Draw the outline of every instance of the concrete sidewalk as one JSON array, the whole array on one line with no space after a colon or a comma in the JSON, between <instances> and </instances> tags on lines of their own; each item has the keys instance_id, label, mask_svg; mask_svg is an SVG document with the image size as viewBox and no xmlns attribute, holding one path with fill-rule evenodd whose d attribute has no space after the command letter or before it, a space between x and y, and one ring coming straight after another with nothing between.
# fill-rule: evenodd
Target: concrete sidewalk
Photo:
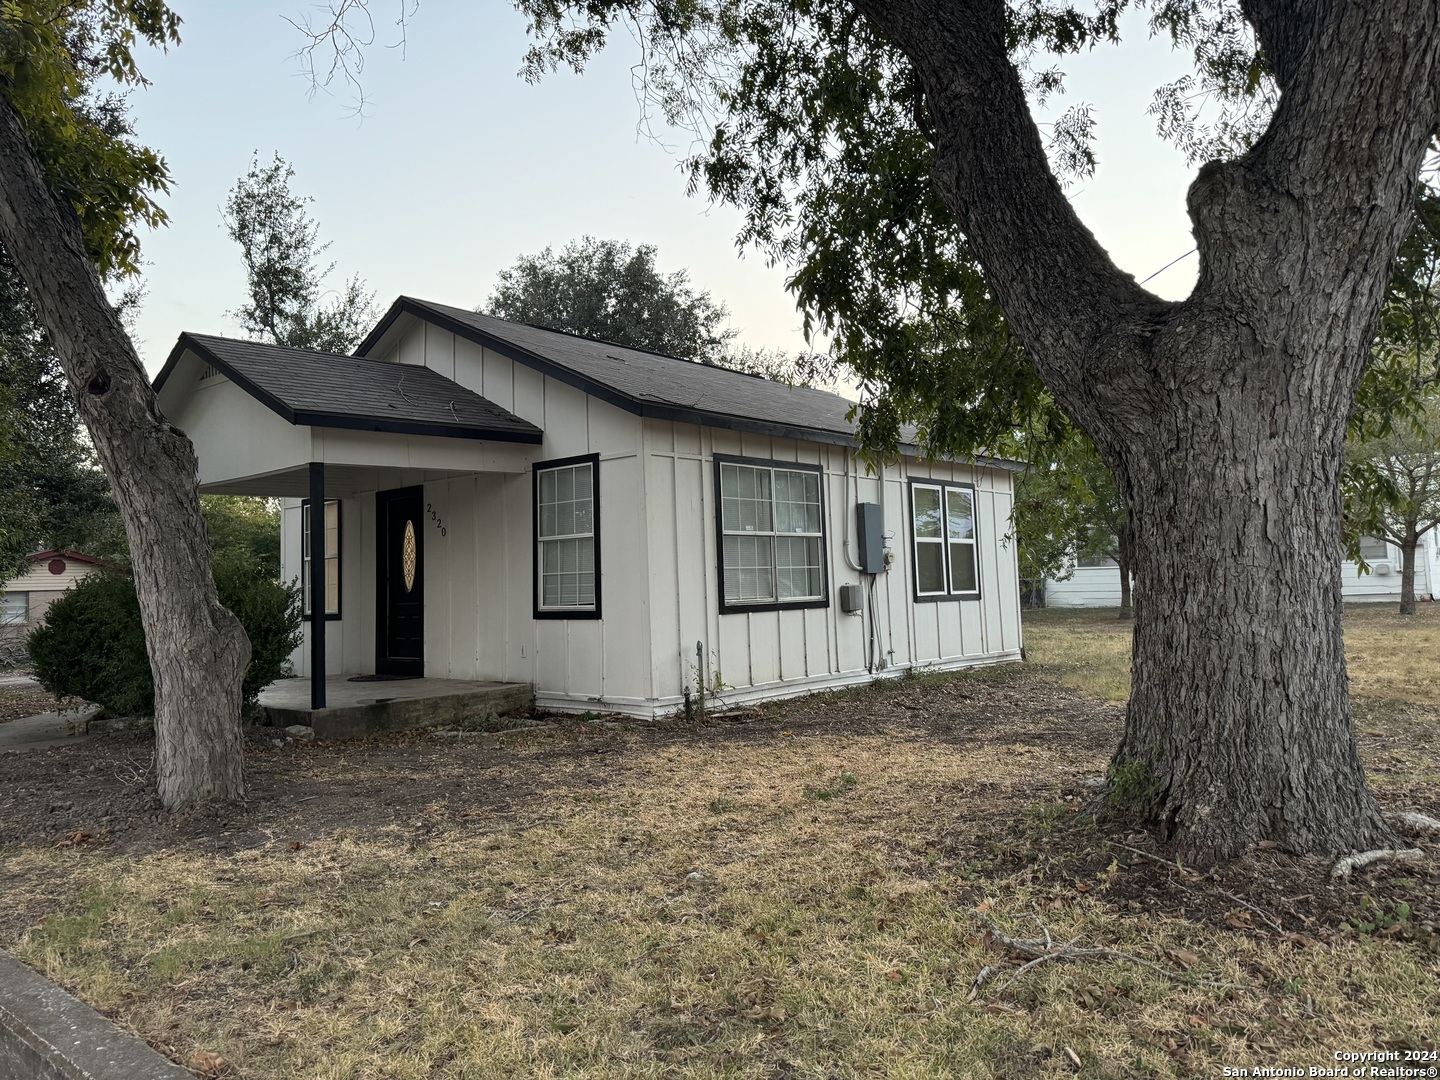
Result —
<instances>
[{"instance_id":1,"label":"concrete sidewalk","mask_svg":"<svg viewBox=\"0 0 1440 1080\"><path fill-rule=\"evenodd\" d=\"M35 716L16 719L0 725L0 753L29 750L77 744L87 738L86 723L101 711L96 705L83 708L45 713Z\"/></svg>"}]
</instances>

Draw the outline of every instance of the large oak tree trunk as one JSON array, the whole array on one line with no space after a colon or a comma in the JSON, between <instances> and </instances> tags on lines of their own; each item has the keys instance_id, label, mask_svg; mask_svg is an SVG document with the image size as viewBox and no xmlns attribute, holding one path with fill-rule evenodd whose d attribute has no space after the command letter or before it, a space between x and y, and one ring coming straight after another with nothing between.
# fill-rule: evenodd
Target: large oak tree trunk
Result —
<instances>
[{"instance_id":1,"label":"large oak tree trunk","mask_svg":"<svg viewBox=\"0 0 1440 1080\"><path fill-rule=\"evenodd\" d=\"M1136 616L1132 694L1117 766L1144 778L1150 808L1163 829L1194 859L1228 855L1262 837L1299 852L1376 847L1389 834L1367 789L1349 719L1347 681L1341 635L1338 478L1342 446L1340 424L1317 432L1314 411L1297 403L1282 411L1274 405L1289 394L1289 380L1251 374L1205 399L1204 408L1180 409L1164 418L1165 437L1126 457L1126 477L1135 514Z\"/></svg>"},{"instance_id":2,"label":"large oak tree trunk","mask_svg":"<svg viewBox=\"0 0 1440 1080\"><path fill-rule=\"evenodd\" d=\"M1365 784L1350 721L1339 615L1339 466L1344 427L1365 365L1391 260L1403 238L1425 148L1440 117L1440 0L1391 0L1380 7L1351 0L1240 0L1281 93L1277 112L1256 147L1236 160L1203 166L1189 194L1201 272L1190 299L1164 302L1118 270L1079 219L1053 176L1007 47L1006 4L993 0L852 0L914 63L934 133L936 183L965 233L1010 324L1056 399L1092 439L1119 482L1134 535L1136 616L1133 693L1117 766L1147 773L1158 821L1185 855L1225 859L1269 838L1295 851L1324 853L1378 846L1392 838Z\"/></svg>"},{"instance_id":3,"label":"large oak tree trunk","mask_svg":"<svg viewBox=\"0 0 1440 1080\"><path fill-rule=\"evenodd\" d=\"M240 684L250 658L250 645L238 620L218 602L198 499L196 460L189 439L161 416L144 369L102 288L71 209L51 193L12 105L0 94L0 239L24 278L59 357L124 519L155 689L156 770L159 797L170 810L214 799L236 799L244 795Z\"/></svg>"}]
</instances>

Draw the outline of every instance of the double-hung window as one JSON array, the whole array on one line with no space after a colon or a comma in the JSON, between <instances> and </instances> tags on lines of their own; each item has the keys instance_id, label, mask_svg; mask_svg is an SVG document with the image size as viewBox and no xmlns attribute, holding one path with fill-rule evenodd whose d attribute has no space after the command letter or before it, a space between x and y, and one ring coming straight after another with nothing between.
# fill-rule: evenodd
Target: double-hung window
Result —
<instances>
[{"instance_id":1,"label":"double-hung window","mask_svg":"<svg viewBox=\"0 0 1440 1080\"><path fill-rule=\"evenodd\" d=\"M719 511L721 611L749 610L756 607L819 606L826 604L821 473L818 467L716 456Z\"/></svg>"},{"instance_id":2,"label":"double-hung window","mask_svg":"<svg viewBox=\"0 0 1440 1080\"><path fill-rule=\"evenodd\" d=\"M535 614L540 617L593 618L600 615L598 455L539 464L535 468L535 591Z\"/></svg>"},{"instance_id":3,"label":"double-hung window","mask_svg":"<svg viewBox=\"0 0 1440 1080\"><path fill-rule=\"evenodd\" d=\"M0 626L25 625L28 620L28 592L12 592L0 594Z\"/></svg>"},{"instance_id":4,"label":"double-hung window","mask_svg":"<svg viewBox=\"0 0 1440 1080\"><path fill-rule=\"evenodd\" d=\"M957 598L979 598L979 586L975 504L975 490L972 485L930 481L912 480L910 486L915 595L917 600L937 600Z\"/></svg>"},{"instance_id":5,"label":"double-hung window","mask_svg":"<svg viewBox=\"0 0 1440 1080\"><path fill-rule=\"evenodd\" d=\"M324 546L323 566L325 593L325 611L327 619L338 619L341 611L340 598L340 504L338 500L326 500L324 504L323 538ZM311 501L304 500L301 507L302 525L302 568L303 612L306 617L313 617L312 589L313 559L311 536Z\"/></svg>"}]
</instances>

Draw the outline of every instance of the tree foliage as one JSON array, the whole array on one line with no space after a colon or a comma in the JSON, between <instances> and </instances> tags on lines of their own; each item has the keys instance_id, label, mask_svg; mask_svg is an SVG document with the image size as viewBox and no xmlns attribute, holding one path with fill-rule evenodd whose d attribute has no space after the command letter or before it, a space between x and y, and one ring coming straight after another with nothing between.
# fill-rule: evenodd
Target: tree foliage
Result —
<instances>
[{"instance_id":1,"label":"tree foliage","mask_svg":"<svg viewBox=\"0 0 1440 1080\"><path fill-rule=\"evenodd\" d=\"M1017 428L1048 437L1049 452L1062 453L1069 426L1011 334L974 255L936 186L932 120L911 64L846 0L521 0L534 40L522 70L533 81L562 66L579 71L618 28L627 28L643 47L641 94L645 107L697 138L684 164L692 188L740 208L746 219L738 240L795 269L788 283L807 319L807 330L832 334L832 360L849 367L862 382L861 433L871 447L892 447L903 424L913 422L936 452L972 452L1002 445ZM1127 9L1149 10L1149 30L1192 56L1193 71L1155 89L1150 110L1157 132L1195 163L1243 154L1264 129L1279 98L1270 63L1236 0L1097 0L1090 4L1027 0L1007 4L1007 45L1035 106L1049 106L1065 91L1064 56L1119 43L1119 20ZM1095 167L1092 110L1081 101L1060 112L1045 128L1052 166L1063 180L1088 177ZM1431 259L1433 243L1418 230L1402 255L1397 281L1416 281L1403 264ZM1406 407L1380 394L1373 415ZM1440 213L1428 206L1423 217L1433 238Z\"/></svg>"},{"instance_id":2,"label":"tree foliage","mask_svg":"<svg viewBox=\"0 0 1440 1080\"><path fill-rule=\"evenodd\" d=\"M318 262L330 245L319 240L319 226L305 209L314 199L293 192L294 168L277 154L263 166L255 155L246 174L230 190L223 214L228 235L240 246L248 281L249 301L232 313L247 334L279 345L344 354L350 352L375 322L374 295L357 274L346 280L338 294L324 302L324 281L336 267L333 262L322 267Z\"/></svg>"},{"instance_id":3,"label":"tree foliage","mask_svg":"<svg viewBox=\"0 0 1440 1080\"><path fill-rule=\"evenodd\" d=\"M1347 557L1365 566L1359 547L1364 536L1397 536L1395 523L1408 520L1425 505L1429 479L1422 480L1422 457L1440 435L1437 397L1440 393L1440 193L1425 187L1416 202L1412 225L1394 263L1370 364L1361 382L1348 427L1348 448L1341 486L1345 504L1344 541Z\"/></svg>"},{"instance_id":4,"label":"tree foliage","mask_svg":"<svg viewBox=\"0 0 1440 1080\"><path fill-rule=\"evenodd\" d=\"M138 43L161 48L178 43L179 17L161 0L7 0L0 8L0 77L50 186L76 213L89 253L103 279L139 271L139 229L159 227L167 218L156 197L168 189L169 173L162 157L136 141L126 115L124 95L98 93L96 84L102 75L125 87L146 84L133 56Z\"/></svg>"},{"instance_id":5,"label":"tree foliage","mask_svg":"<svg viewBox=\"0 0 1440 1080\"><path fill-rule=\"evenodd\" d=\"M707 291L693 286L685 269L662 275L656 266L657 249L652 245L604 240L588 236L567 244L558 254L549 246L537 255L520 256L515 265L500 272L496 289L480 311L493 316L740 371L792 385L810 385L822 376L824 366L814 354L748 346L737 341L737 331L727 326L728 310Z\"/></svg>"},{"instance_id":6,"label":"tree foliage","mask_svg":"<svg viewBox=\"0 0 1440 1080\"><path fill-rule=\"evenodd\" d=\"M26 554L52 548L77 550L119 562L126 558L123 530L109 487L86 438L58 360L36 316L27 289L7 257L0 250L0 424L7 447L0 449L0 580L23 567Z\"/></svg>"},{"instance_id":7,"label":"tree foliage","mask_svg":"<svg viewBox=\"0 0 1440 1080\"><path fill-rule=\"evenodd\" d=\"M1121 577L1121 618L1130 616L1130 578L1132 557L1126 508L1110 469L1102 461L1092 442L1074 426L1065 426L1058 437L1049 431L1036 438L1022 434L1004 447L1005 452L1029 462L1026 470L1016 476L1012 527L1016 539L1021 579L1032 582L1070 579L1080 560L1098 558L1113 560Z\"/></svg>"},{"instance_id":8,"label":"tree foliage","mask_svg":"<svg viewBox=\"0 0 1440 1080\"><path fill-rule=\"evenodd\" d=\"M655 246L586 237L569 243L558 253L548 246L537 255L521 255L512 267L499 271L497 286L480 311L501 318L599 339L685 359L716 363L724 356L737 332L727 327L728 310L707 291L694 288L685 269L662 275L657 267Z\"/></svg>"},{"instance_id":9,"label":"tree foliage","mask_svg":"<svg viewBox=\"0 0 1440 1080\"><path fill-rule=\"evenodd\" d=\"M273 499L246 496L204 495L200 499L213 559L217 565L239 563L248 567L256 577L268 580L279 580L281 572L280 547L280 518L278 502Z\"/></svg>"}]
</instances>

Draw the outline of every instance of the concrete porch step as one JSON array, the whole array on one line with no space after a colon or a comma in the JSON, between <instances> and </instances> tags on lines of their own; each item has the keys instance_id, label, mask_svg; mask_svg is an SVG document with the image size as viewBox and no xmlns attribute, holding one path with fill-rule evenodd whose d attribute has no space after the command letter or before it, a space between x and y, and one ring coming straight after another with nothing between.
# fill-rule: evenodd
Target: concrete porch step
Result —
<instances>
[{"instance_id":1,"label":"concrete porch step","mask_svg":"<svg viewBox=\"0 0 1440 1080\"><path fill-rule=\"evenodd\" d=\"M444 679L421 679L356 683L341 675L326 679L326 709L311 710L309 679L281 680L260 693L259 704L269 725L282 728L297 724L311 727L318 739L358 738L392 731L459 725L484 721L488 717L526 716L534 707L534 690L530 684L487 682Z\"/></svg>"}]
</instances>

